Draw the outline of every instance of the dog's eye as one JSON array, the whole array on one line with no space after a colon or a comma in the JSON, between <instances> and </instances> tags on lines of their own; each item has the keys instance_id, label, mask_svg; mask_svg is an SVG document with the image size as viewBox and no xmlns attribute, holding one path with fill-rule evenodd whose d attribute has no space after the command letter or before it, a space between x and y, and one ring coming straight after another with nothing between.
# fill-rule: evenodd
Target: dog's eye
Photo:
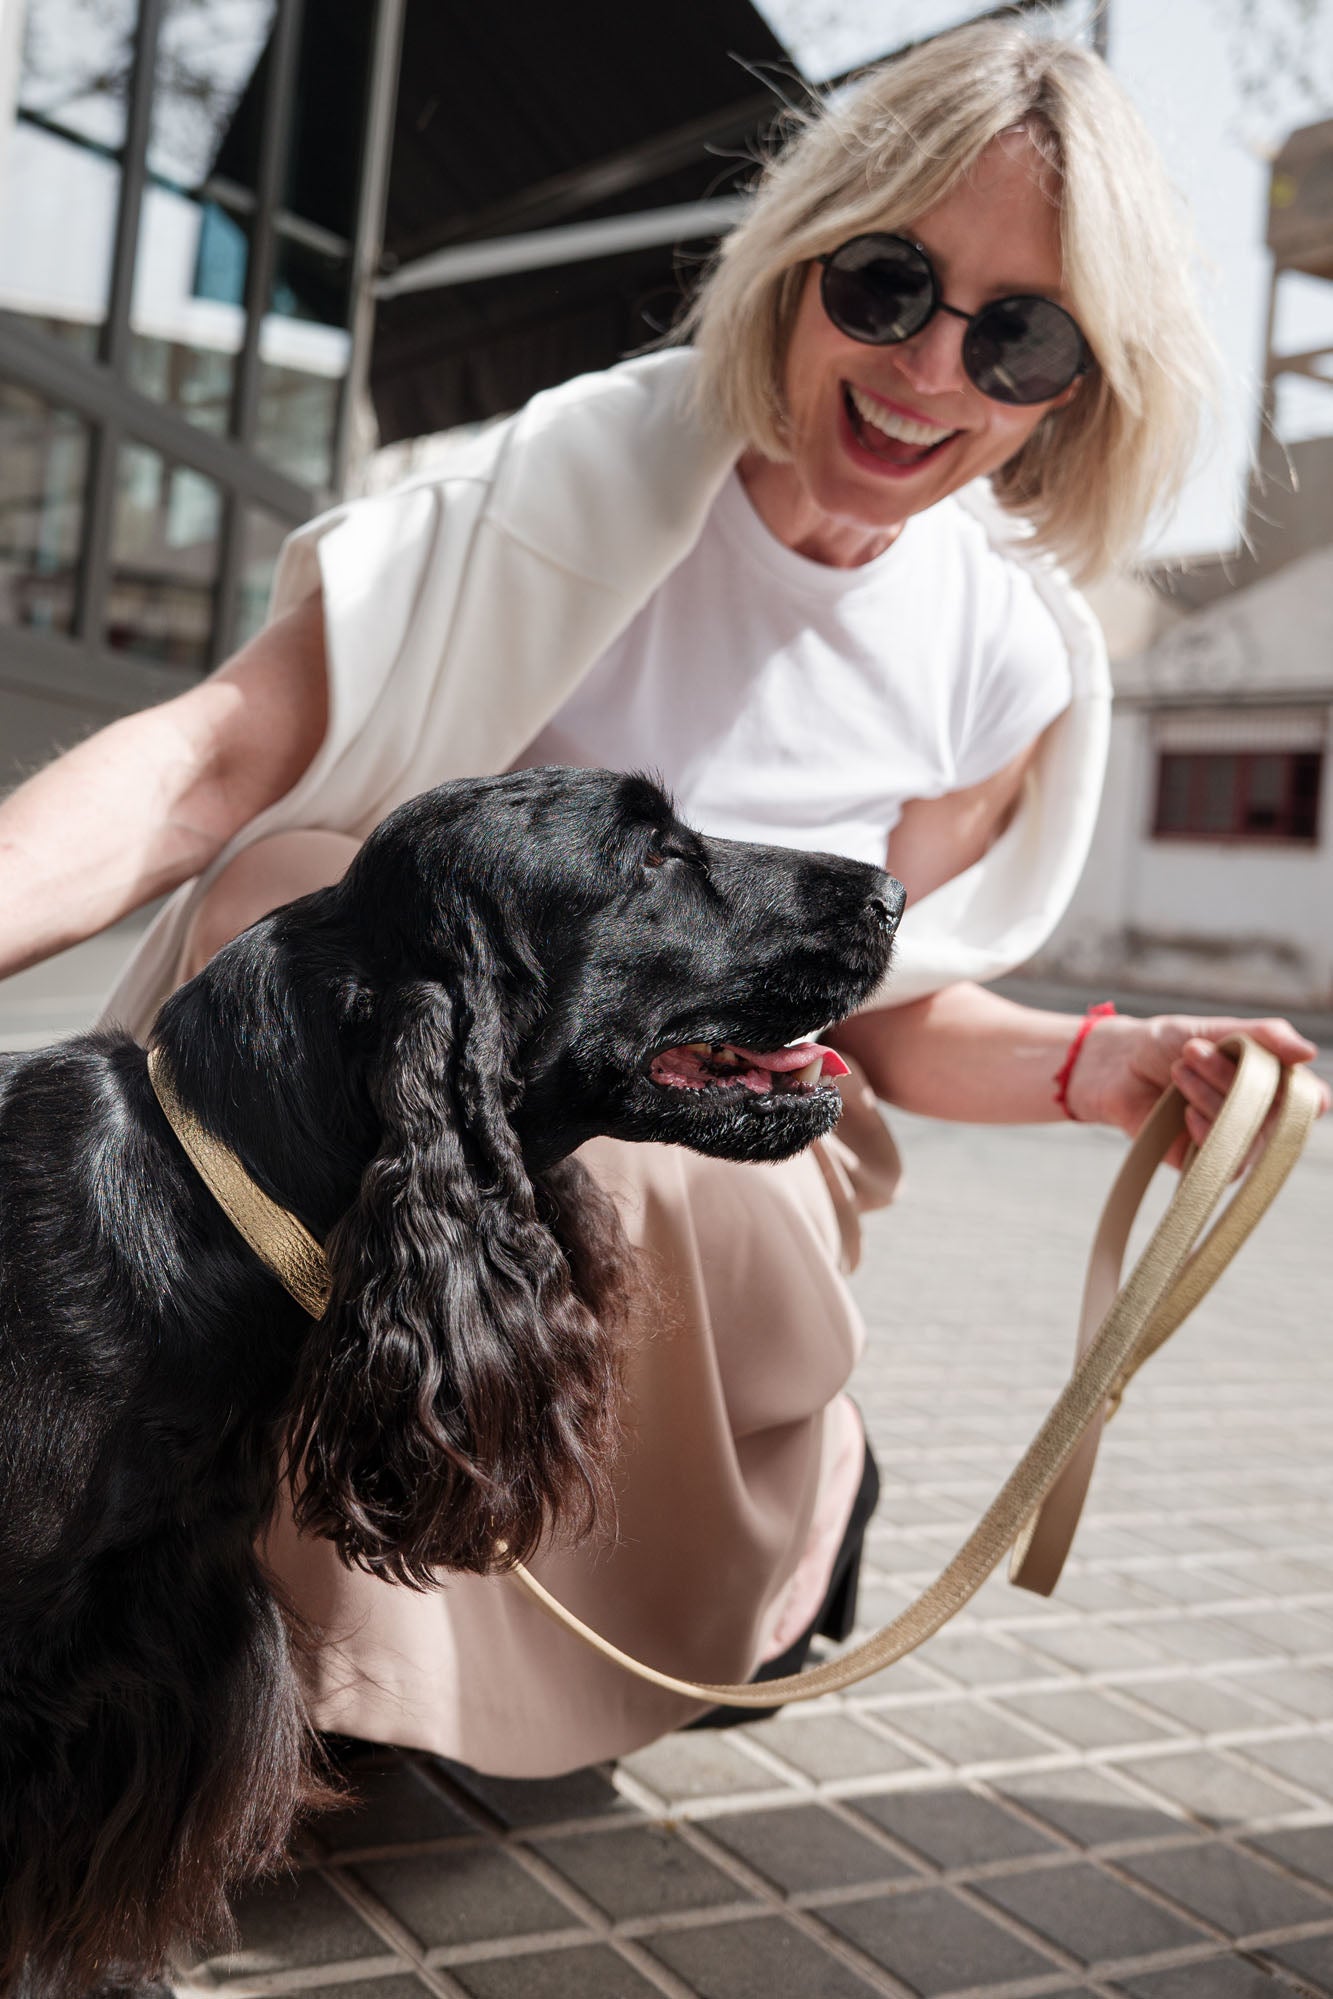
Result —
<instances>
[{"instance_id":1,"label":"dog's eye","mask_svg":"<svg viewBox=\"0 0 1333 1999\"><path fill-rule=\"evenodd\" d=\"M645 854L644 865L651 868L657 868L662 866L668 858L659 848L652 848Z\"/></svg>"}]
</instances>

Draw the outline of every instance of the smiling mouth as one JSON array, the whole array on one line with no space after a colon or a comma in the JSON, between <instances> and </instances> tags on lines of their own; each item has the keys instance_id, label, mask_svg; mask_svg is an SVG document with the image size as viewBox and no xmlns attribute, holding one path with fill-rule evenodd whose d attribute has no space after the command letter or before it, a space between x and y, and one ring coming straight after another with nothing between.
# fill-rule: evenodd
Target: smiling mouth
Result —
<instances>
[{"instance_id":1,"label":"smiling mouth","mask_svg":"<svg viewBox=\"0 0 1333 1999\"><path fill-rule=\"evenodd\" d=\"M899 469L912 468L928 461L956 437L958 432L900 416L852 384L843 383L843 403L853 435L860 446L882 461Z\"/></svg>"},{"instance_id":2,"label":"smiling mouth","mask_svg":"<svg viewBox=\"0 0 1333 1999\"><path fill-rule=\"evenodd\" d=\"M649 1062L648 1080L665 1089L792 1096L809 1095L848 1073L847 1065L836 1052L811 1040L771 1051L758 1051L726 1043L693 1042L661 1050Z\"/></svg>"}]
</instances>

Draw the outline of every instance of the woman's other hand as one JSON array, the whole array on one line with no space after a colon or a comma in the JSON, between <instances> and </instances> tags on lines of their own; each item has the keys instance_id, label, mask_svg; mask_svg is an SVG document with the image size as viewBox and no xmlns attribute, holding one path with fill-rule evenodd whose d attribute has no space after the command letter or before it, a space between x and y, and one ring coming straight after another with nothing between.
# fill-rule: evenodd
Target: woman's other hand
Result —
<instances>
[{"instance_id":1,"label":"woman's other hand","mask_svg":"<svg viewBox=\"0 0 1333 1999\"><path fill-rule=\"evenodd\" d=\"M1246 1034L1285 1064L1308 1063L1317 1053L1317 1047L1283 1018L1255 1019L1214 1016L1161 1015L1145 1019L1117 1016L1097 1021L1087 1035L1070 1079L1067 1096L1070 1113L1081 1121L1107 1123L1135 1135L1167 1086L1174 1083L1186 1101L1185 1123L1188 1140L1198 1146L1206 1138L1234 1075L1235 1060L1216 1045L1234 1032ZM1168 1164L1181 1165L1187 1145L1182 1137L1167 1155ZM1321 1114L1330 1107L1330 1090L1320 1080Z\"/></svg>"}]
</instances>

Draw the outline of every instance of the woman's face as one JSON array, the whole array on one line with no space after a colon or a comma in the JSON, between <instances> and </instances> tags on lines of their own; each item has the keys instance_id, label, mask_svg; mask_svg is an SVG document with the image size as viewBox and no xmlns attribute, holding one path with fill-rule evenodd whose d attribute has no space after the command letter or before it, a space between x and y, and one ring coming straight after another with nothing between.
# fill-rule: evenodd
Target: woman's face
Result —
<instances>
[{"instance_id":1,"label":"woman's face","mask_svg":"<svg viewBox=\"0 0 1333 1999\"><path fill-rule=\"evenodd\" d=\"M939 311L917 335L897 345L872 347L838 331L820 303L820 265L810 265L786 359L785 386L794 457L782 467L749 454L740 469L754 501L771 528L799 552L843 566L868 559L891 542L904 521L975 478L995 471L1018 451L1048 412L1068 400L1078 386L1040 405L1013 406L989 399L972 384L962 368L963 321ZM944 200L902 229L930 255L946 302L970 314L997 297L1038 293L1069 306L1063 287L1059 212L1050 194L1050 173L1021 127L992 141L967 179Z\"/></svg>"}]
</instances>

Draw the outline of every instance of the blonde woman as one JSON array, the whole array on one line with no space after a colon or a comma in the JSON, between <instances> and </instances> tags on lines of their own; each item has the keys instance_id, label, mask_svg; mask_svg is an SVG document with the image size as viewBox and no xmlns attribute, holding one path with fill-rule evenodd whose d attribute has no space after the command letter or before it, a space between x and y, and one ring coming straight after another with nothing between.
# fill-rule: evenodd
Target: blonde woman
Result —
<instances>
[{"instance_id":1,"label":"blonde woman","mask_svg":"<svg viewBox=\"0 0 1333 1999\"><path fill-rule=\"evenodd\" d=\"M1022 1121L1071 1116L1134 1130L1169 1078L1183 1087L1200 1137L1227 1081L1222 1019L1076 1020L1006 1004L979 984L1029 957L1058 918L1086 855L1104 760L1109 687L1097 629L1058 565L1089 575L1132 549L1187 467L1210 363L1188 279L1189 250L1146 134L1104 67L1081 49L993 23L957 32L871 74L791 137L701 290L683 344L545 394L434 477L325 515L287 545L269 628L201 689L104 732L16 793L0 817L9 968L70 943L161 891L175 889L109 1009L141 1032L172 983L263 910L340 874L355 845L395 802L440 779L539 761L655 767L704 829L886 860L911 897L889 988L840 1032L854 1066L839 1138L782 1168L738 1168L664 1148L594 1144L587 1155L644 1250L644 1303L630 1352L616 1542L551 1552L543 1576L587 1620L672 1672L718 1681L798 1662L814 1631L843 1632L874 1475L857 1414L843 1393L862 1335L842 1274L855 1258L859 1213L891 1197L896 1166L874 1099L949 1118ZM270 1548L278 1578L323 1636L315 1709L324 1728L435 1749L501 1775L541 1775L630 1750L689 1717L685 1703L622 1676L546 1624L504 1581L463 1578L421 1595L341 1570L329 1548L281 1529ZM1314 1052L1285 1022L1249 1025L1286 1061Z\"/></svg>"}]
</instances>

